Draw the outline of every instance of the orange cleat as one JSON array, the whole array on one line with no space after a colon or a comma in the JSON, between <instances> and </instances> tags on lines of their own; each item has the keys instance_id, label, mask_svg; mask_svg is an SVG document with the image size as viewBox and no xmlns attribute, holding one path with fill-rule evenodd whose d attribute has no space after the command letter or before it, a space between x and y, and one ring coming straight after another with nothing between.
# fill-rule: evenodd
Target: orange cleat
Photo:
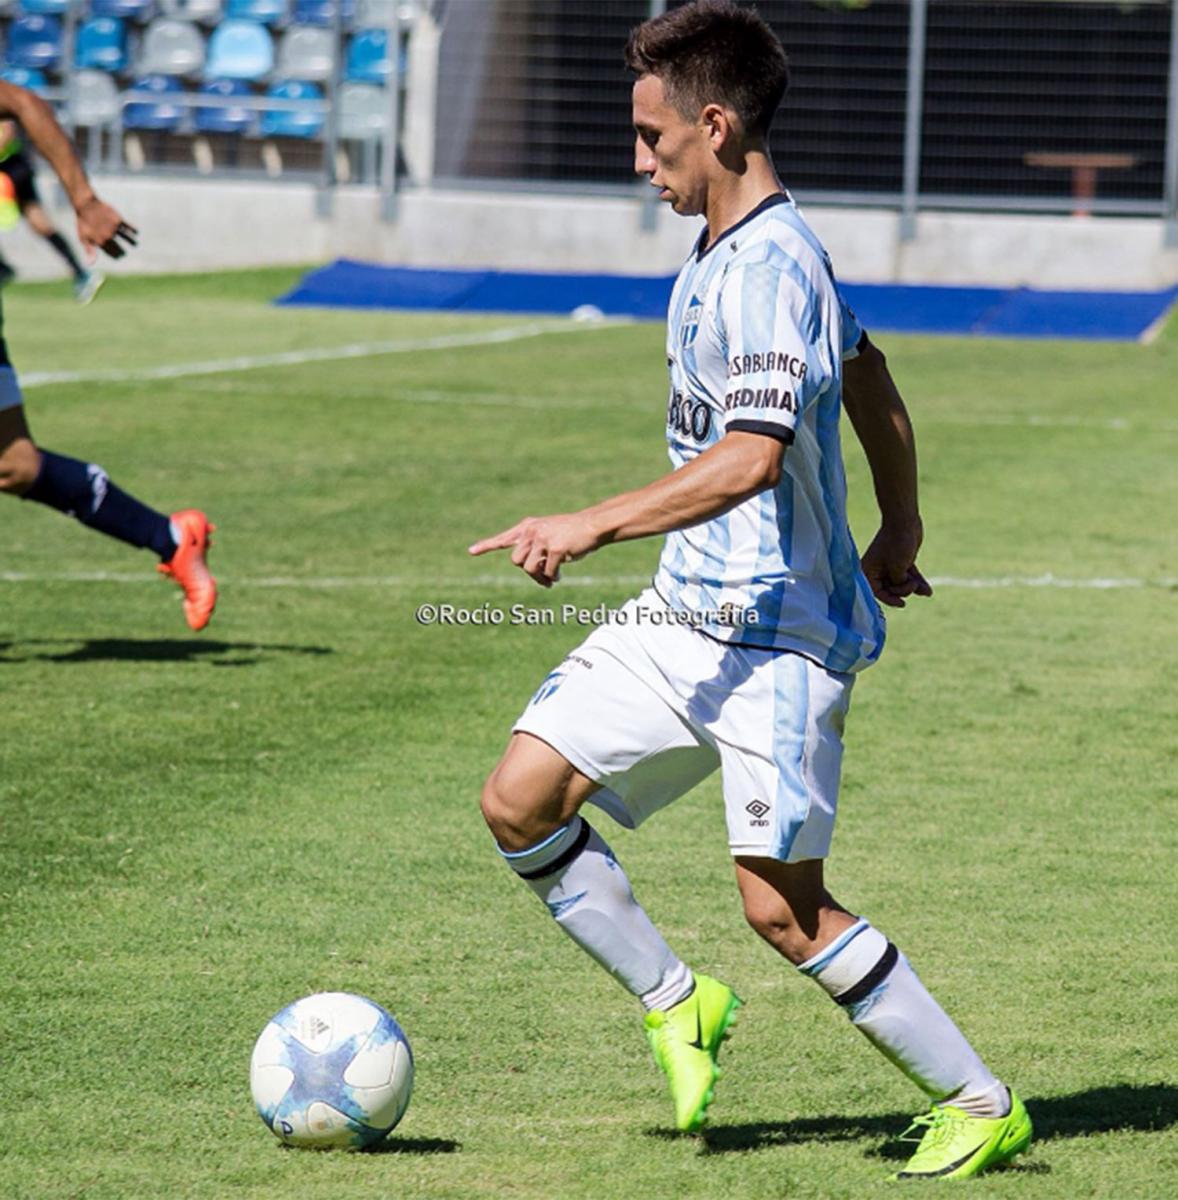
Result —
<instances>
[{"instance_id":1,"label":"orange cleat","mask_svg":"<svg viewBox=\"0 0 1178 1200\"><path fill-rule=\"evenodd\" d=\"M169 561L158 566L160 573L173 579L184 591L184 612L188 624L195 632L204 629L213 614L217 599L216 581L208 570L206 556L211 544L210 534L216 527L210 523L203 512L192 508L171 514L171 520L181 536L177 550Z\"/></svg>"}]
</instances>

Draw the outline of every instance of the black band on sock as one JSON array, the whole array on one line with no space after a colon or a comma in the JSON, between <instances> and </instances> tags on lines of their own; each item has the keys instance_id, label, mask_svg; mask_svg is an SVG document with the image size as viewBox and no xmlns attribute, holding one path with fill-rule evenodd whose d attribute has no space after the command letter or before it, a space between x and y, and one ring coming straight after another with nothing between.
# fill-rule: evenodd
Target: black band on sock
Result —
<instances>
[{"instance_id":1,"label":"black band on sock","mask_svg":"<svg viewBox=\"0 0 1178 1200\"><path fill-rule=\"evenodd\" d=\"M582 828L573 843L551 863L533 871L523 872L517 872L522 879L528 880L541 878L554 874L565 867L582 853L593 831L587 821L582 820Z\"/></svg>"},{"instance_id":2,"label":"black band on sock","mask_svg":"<svg viewBox=\"0 0 1178 1200\"><path fill-rule=\"evenodd\" d=\"M835 998L836 1003L842 1006L852 1006L867 997L890 973L898 961L898 949L889 941L884 952L873 968L856 984Z\"/></svg>"}]
</instances>

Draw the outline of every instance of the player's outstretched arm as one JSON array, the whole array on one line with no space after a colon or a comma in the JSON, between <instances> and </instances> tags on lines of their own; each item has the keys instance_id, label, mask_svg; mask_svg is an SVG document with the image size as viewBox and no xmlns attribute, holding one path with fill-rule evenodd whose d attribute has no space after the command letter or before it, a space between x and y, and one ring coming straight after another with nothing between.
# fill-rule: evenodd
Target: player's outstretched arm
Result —
<instances>
[{"instance_id":1,"label":"player's outstretched arm","mask_svg":"<svg viewBox=\"0 0 1178 1200\"><path fill-rule=\"evenodd\" d=\"M780 477L784 443L766 435L733 431L682 467L637 490L618 495L575 513L526 518L503 532L475 543L468 550L473 556L510 547L513 562L544 587L556 582L561 564L578 559L607 543L664 533L703 522L731 509L746 499L776 485Z\"/></svg>"},{"instance_id":2,"label":"player's outstretched arm","mask_svg":"<svg viewBox=\"0 0 1178 1200\"><path fill-rule=\"evenodd\" d=\"M48 105L30 90L0 80L0 115L11 117L18 121L34 146L49 163L59 178L76 213L79 238L88 259L93 261L97 247L114 258L123 257L127 246L136 245L137 230L123 220L118 212L95 195L75 148Z\"/></svg>"},{"instance_id":3,"label":"player's outstretched arm","mask_svg":"<svg viewBox=\"0 0 1178 1200\"><path fill-rule=\"evenodd\" d=\"M915 564L924 533L919 513L915 441L909 416L880 350L868 341L858 356L843 363L843 403L870 465L882 525L862 558L863 569L877 599L890 606L902 608L908 595L931 596L932 589Z\"/></svg>"}]
</instances>

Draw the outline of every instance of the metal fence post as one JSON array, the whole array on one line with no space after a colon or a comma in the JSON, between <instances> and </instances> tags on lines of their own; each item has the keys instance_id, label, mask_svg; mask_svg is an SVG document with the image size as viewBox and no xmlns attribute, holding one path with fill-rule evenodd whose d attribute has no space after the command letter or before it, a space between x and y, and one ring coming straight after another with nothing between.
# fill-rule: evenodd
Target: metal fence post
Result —
<instances>
[{"instance_id":1,"label":"metal fence post","mask_svg":"<svg viewBox=\"0 0 1178 1200\"><path fill-rule=\"evenodd\" d=\"M322 161L321 180L316 199L316 211L318 216L326 218L332 216L335 187L337 183L336 172L336 158L339 142L338 95L342 79L343 35L344 24L342 0L336 0L332 17L332 26L334 45L332 69L327 91L327 116Z\"/></svg>"},{"instance_id":2,"label":"metal fence post","mask_svg":"<svg viewBox=\"0 0 1178 1200\"><path fill-rule=\"evenodd\" d=\"M398 159L400 140L399 134L401 107L401 46L402 16L400 4L392 4L388 25L388 48L390 71L387 86L386 129L382 140L380 169L381 219L386 222L394 221L397 215Z\"/></svg>"},{"instance_id":3,"label":"metal fence post","mask_svg":"<svg viewBox=\"0 0 1178 1200\"><path fill-rule=\"evenodd\" d=\"M1171 248L1178 247L1178 0L1171 4L1171 20L1168 89L1168 101L1164 177L1164 245Z\"/></svg>"},{"instance_id":4,"label":"metal fence post","mask_svg":"<svg viewBox=\"0 0 1178 1200\"><path fill-rule=\"evenodd\" d=\"M928 0L911 0L907 69L906 111L903 168L903 190L899 236L902 242L915 240L919 195L923 108L924 73Z\"/></svg>"}]
</instances>

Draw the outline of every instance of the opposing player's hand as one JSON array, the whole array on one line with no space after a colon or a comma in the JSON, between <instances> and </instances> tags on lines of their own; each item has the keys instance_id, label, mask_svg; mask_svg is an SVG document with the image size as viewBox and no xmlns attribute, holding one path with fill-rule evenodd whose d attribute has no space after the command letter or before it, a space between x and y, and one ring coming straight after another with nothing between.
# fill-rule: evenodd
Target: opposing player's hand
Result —
<instances>
[{"instance_id":1,"label":"opposing player's hand","mask_svg":"<svg viewBox=\"0 0 1178 1200\"><path fill-rule=\"evenodd\" d=\"M560 567L566 562L575 561L598 547L599 540L588 519L577 513L535 518L526 518L505 531L475 543L469 547L469 553L476 556L492 551L512 548L511 561L542 586L551 587L559 578Z\"/></svg>"},{"instance_id":2,"label":"opposing player's hand","mask_svg":"<svg viewBox=\"0 0 1178 1200\"><path fill-rule=\"evenodd\" d=\"M112 258L120 258L126 253L126 249L137 245L138 230L123 220L117 210L93 196L78 210L77 219L78 235L88 261L93 262L96 257L96 251L99 247Z\"/></svg>"},{"instance_id":3,"label":"opposing player's hand","mask_svg":"<svg viewBox=\"0 0 1178 1200\"><path fill-rule=\"evenodd\" d=\"M917 567L915 561L923 536L921 523L918 519L913 523L902 526L882 527L862 557L862 568L875 596L882 604L900 608L905 606L907 596L932 596L932 588Z\"/></svg>"}]
</instances>

